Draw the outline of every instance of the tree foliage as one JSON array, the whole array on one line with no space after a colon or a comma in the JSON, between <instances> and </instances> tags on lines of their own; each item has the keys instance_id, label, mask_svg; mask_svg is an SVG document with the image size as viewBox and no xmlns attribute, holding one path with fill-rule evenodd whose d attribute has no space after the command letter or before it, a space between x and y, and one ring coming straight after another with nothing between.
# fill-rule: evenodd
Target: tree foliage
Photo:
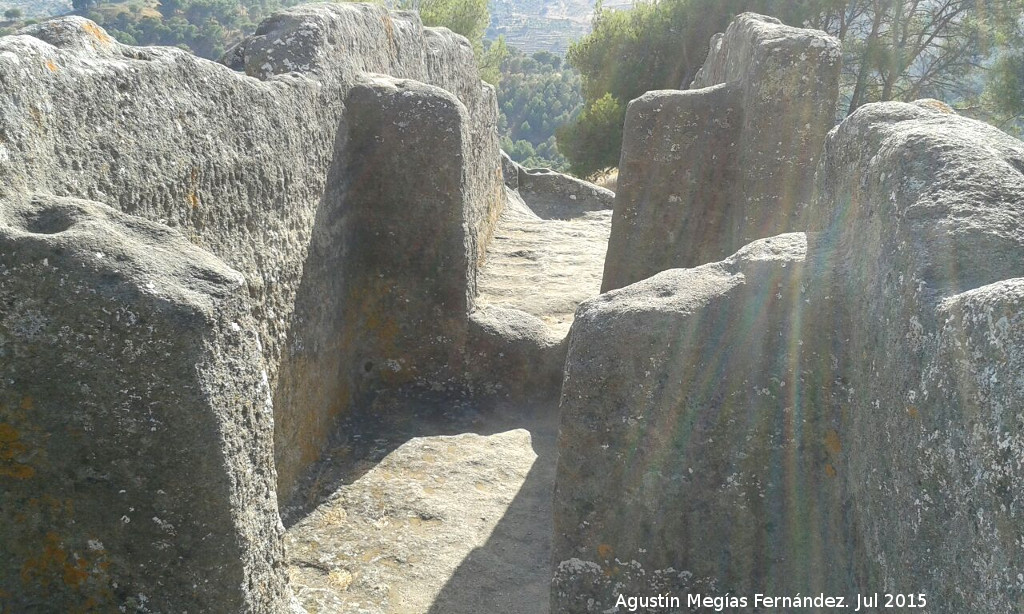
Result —
<instances>
[{"instance_id":1,"label":"tree foliage","mask_svg":"<svg viewBox=\"0 0 1024 614\"><path fill-rule=\"evenodd\" d=\"M485 46L483 37L490 20L490 14L488 8L488 0L397 0L397 7L406 10L417 10L424 25L444 27L467 38L473 49L481 78L495 85L500 78L499 66L503 55L507 50L502 39L495 45Z\"/></svg>"},{"instance_id":2,"label":"tree foliage","mask_svg":"<svg viewBox=\"0 0 1024 614\"><path fill-rule=\"evenodd\" d=\"M924 97L938 98L951 103L977 103L986 99L994 111L1010 109L1020 90L1014 93L1012 80L1000 83L999 79L1010 76L1006 71L1011 65L1004 62L998 71L1000 54L1021 48L1021 14L1024 4L1017 0L817 0L804 5L806 24L826 31L840 39L844 47L841 111L848 114L867 102L894 100L909 101Z\"/></svg>"},{"instance_id":3,"label":"tree foliage","mask_svg":"<svg viewBox=\"0 0 1024 614\"><path fill-rule=\"evenodd\" d=\"M162 45L186 48L202 58L217 59L233 44L255 29L255 25L274 11L296 4L300 0L161 0L157 2L150 0L72 0L75 10L101 25L113 36L122 42L135 45Z\"/></svg>"},{"instance_id":4,"label":"tree foliage","mask_svg":"<svg viewBox=\"0 0 1024 614\"><path fill-rule=\"evenodd\" d=\"M477 51L481 48L483 36L490 19L488 8L488 0L399 0L398 7L407 10L417 10L424 24L428 26L443 26L467 38Z\"/></svg>"},{"instance_id":5,"label":"tree foliage","mask_svg":"<svg viewBox=\"0 0 1024 614\"><path fill-rule=\"evenodd\" d=\"M747 9L779 17L785 23L822 29L842 40L844 52L838 118L868 102L935 97L992 122L1020 115L1024 108L1024 48L1021 31L1022 0L722 0L663 0L639 4L631 11L595 10L592 33L572 46L566 59L582 73L585 110L574 124L559 132L559 147L569 157L574 172L585 174L617 164L620 139L600 140L587 135L603 134L613 105L606 101L596 110L596 102L610 95L623 117L626 104L647 90L686 87L705 59L710 35L724 29L733 16Z\"/></svg>"},{"instance_id":6,"label":"tree foliage","mask_svg":"<svg viewBox=\"0 0 1024 614\"><path fill-rule=\"evenodd\" d=\"M558 147L559 151L569 160L569 170L578 176L588 177L618 164L618 156L622 142L622 130L625 108L619 101L609 93L605 93L602 97L586 105L576 122L563 127L556 131Z\"/></svg>"},{"instance_id":7,"label":"tree foliage","mask_svg":"<svg viewBox=\"0 0 1024 614\"><path fill-rule=\"evenodd\" d=\"M555 140L555 128L572 121L579 112L582 104L579 74L563 64L561 57L545 51L527 55L511 49L502 64L502 77L496 92L501 113L499 129L502 136L502 147L515 160L528 167L546 167L562 170L567 169L567 160L559 153Z\"/></svg>"},{"instance_id":8,"label":"tree foliage","mask_svg":"<svg viewBox=\"0 0 1024 614\"><path fill-rule=\"evenodd\" d=\"M559 148L570 160L572 173L587 175L617 165L621 140L621 124L629 101L652 89L676 89L687 86L705 60L710 38L714 33L722 31L734 15L745 10L764 10L773 4L766 0L662 0L658 2L639 2L629 11L606 10L599 3L595 10L591 34L572 44L566 60L581 73L585 108L575 123L560 131L558 137Z\"/></svg>"},{"instance_id":9,"label":"tree foliage","mask_svg":"<svg viewBox=\"0 0 1024 614\"><path fill-rule=\"evenodd\" d=\"M480 74L482 79L491 85L498 86L502 76L502 68L504 61L510 56L510 49L506 44L503 36L499 36L495 41L483 41L483 52L478 57L478 62Z\"/></svg>"}]
</instances>

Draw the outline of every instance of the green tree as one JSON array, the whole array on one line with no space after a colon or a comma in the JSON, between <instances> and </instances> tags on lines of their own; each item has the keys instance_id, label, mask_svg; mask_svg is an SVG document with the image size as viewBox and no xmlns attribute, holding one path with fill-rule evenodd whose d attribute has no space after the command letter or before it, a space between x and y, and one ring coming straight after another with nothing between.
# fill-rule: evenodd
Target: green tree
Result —
<instances>
[{"instance_id":1,"label":"green tree","mask_svg":"<svg viewBox=\"0 0 1024 614\"><path fill-rule=\"evenodd\" d=\"M467 38L473 49L481 78L493 84L497 83L500 78L500 72L496 68L501 63L502 53L508 52L503 40L489 57L482 38L490 21L490 14L488 8L488 0L397 0L397 6L402 9L418 11L424 25L444 27Z\"/></svg>"},{"instance_id":2,"label":"green tree","mask_svg":"<svg viewBox=\"0 0 1024 614\"><path fill-rule=\"evenodd\" d=\"M570 159L572 172L586 174L618 165L622 120L629 101L652 89L677 89L687 86L703 63L711 36L725 28L732 17L745 10L766 10L776 4L768 0L662 0L638 2L630 11L609 10L597 5L589 35L571 45L566 60L581 74L585 107L575 123L558 132L559 149ZM598 135L607 135L617 124L619 133L613 138L603 139Z\"/></svg>"},{"instance_id":3,"label":"green tree","mask_svg":"<svg viewBox=\"0 0 1024 614\"><path fill-rule=\"evenodd\" d=\"M573 174L583 177L591 176L605 169L616 166L619 160L618 154L621 148L623 123L625 111L624 105L609 93L605 93L601 98L586 104L577 121L556 130L558 149L569 161L569 169Z\"/></svg>"},{"instance_id":4,"label":"green tree","mask_svg":"<svg viewBox=\"0 0 1024 614\"><path fill-rule=\"evenodd\" d=\"M497 87L501 79L501 66L510 53L509 49L503 36L499 36L495 41L483 41L484 48L482 53L479 57L479 67L481 78L488 83Z\"/></svg>"},{"instance_id":5,"label":"green tree","mask_svg":"<svg viewBox=\"0 0 1024 614\"><path fill-rule=\"evenodd\" d=\"M575 124L559 132L559 146L576 170L616 165L620 140L603 142L585 136L605 129L587 122L608 122L608 113L591 112L594 103L608 94L623 107L647 90L686 87L703 62L711 34L723 30L734 15L748 9L776 16L786 23L822 29L842 40L844 53L838 118L869 102L934 97L981 118L1004 124L1024 113L1024 49L1021 18L1024 0L723 0L664 0L654 3L644 3L625 13L596 8L592 33L572 46L566 59L581 72L587 110ZM585 145L599 150L584 150Z\"/></svg>"},{"instance_id":6,"label":"green tree","mask_svg":"<svg viewBox=\"0 0 1024 614\"><path fill-rule=\"evenodd\" d=\"M17 8L9 8L4 13L4 18L8 20L17 20L22 18L23 14L22 10Z\"/></svg>"},{"instance_id":7,"label":"green tree","mask_svg":"<svg viewBox=\"0 0 1024 614\"><path fill-rule=\"evenodd\" d=\"M399 0L398 5L401 9L418 11L424 25L445 27L467 38L473 46L475 51L482 50L483 35L490 20L487 0Z\"/></svg>"},{"instance_id":8,"label":"green tree","mask_svg":"<svg viewBox=\"0 0 1024 614\"><path fill-rule=\"evenodd\" d=\"M1022 132L1019 119L1024 115L1024 49L1017 48L1001 55L992 63L990 78L986 91L979 97L975 106L963 111L995 124L1001 128L1018 134Z\"/></svg>"},{"instance_id":9,"label":"green tree","mask_svg":"<svg viewBox=\"0 0 1024 614\"><path fill-rule=\"evenodd\" d=\"M808 0L802 8L807 25L825 30L840 39L844 46L841 114L849 114L867 102L895 100L908 101L924 97L932 97L955 103L987 101L990 111L1013 107L1011 97L1019 98L1020 90L1012 90L1014 82L1005 80L1011 73L1011 56L999 53L1021 47L1021 15L1024 5L1020 0Z\"/></svg>"},{"instance_id":10,"label":"green tree","mask_svg":"<svg viewBox=\"0 0 1024 614\"><path fill-rule=\"evenodd\" d=\"M83 13L96 6L100 3L100 0L72 0L72 7L76 12Z\"/></svg>"},{"instance_id":11,"label":"green tree","mask_svg":"<svg viewBox=\"0 0 1024 614\"><path fill-rule=\"evenodd\" d=\"M497 95L500 113L499 122L499 134L503 137L502 147L516 161L531 167L545 167L563 171L568 169L568 162L556 147L554 131L557 127L572 121L580 111L582 104L579 75L569 67L564 65L561 57L545 51L535 53L531 56L510 48L507 58L501 65L502 78L497 88ZM520 142L530 144L530 150L516 144Z\"/></svg>"}]
</instances>

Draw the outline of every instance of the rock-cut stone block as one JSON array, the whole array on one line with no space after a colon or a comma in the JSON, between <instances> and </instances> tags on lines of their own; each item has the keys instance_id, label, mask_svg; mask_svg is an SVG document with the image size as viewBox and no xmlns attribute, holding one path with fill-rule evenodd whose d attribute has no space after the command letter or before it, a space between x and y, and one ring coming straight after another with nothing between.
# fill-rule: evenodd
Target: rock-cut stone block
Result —
<instances>
[{"instance_id":1,"label":"rock-cut stone block","mask_svg":"<svg viewBox=\"0 0 1024 614\"><path fill-rule=\"evenodd\" d=\"M808 294L802 283L807 243L801 232L756 241L726 260L690 269L674 269L592 299L581 306L573 325L562 392L554 512L552 611L560 614L613 611L619 595L718 595L789 594L845 589L850 572L842 555L844 539L825 528L838 525L824 504L835 496L834 472L826 471L822 421L803 397L803 389L815 387L800 363L805 351L799 314Z\"/></svg>"},{"instance_id":2,"label":"rock-cut stone block","mask_svg":"<svg viewBox=\"0 0 1024 614\"><path fill-rule=\"evenodd\" d=\"M821 31L788 27L776 19L745 12L732 22L725 33L714 36L708 57L689 91L652 91L631 102L627 110L612 230L607 256L602 291L618 288L670 268L691 267L723 259L751 241L784 233L804 230L814 171L825 135L833 125L840 64L839 42Z\"/></svg>"},{"instance_id":3,"label":"rock-cut stone block","mask_svg":"<svg viewBox=\"0 0 1024 614\"><path fill-rule=\"evenodd\" d=\"M43 197L0 204L0 547L0 610L15 612L280 612L288 603L272 453L273 419L267 378L241 275L165 226L126 215L98 203L67 198Z\"/></svg>"},{"instance_id":4,"label":"rock-cut stone block","mask_svg":"<svg viewBox=\"0 0 1024 614\"><path fill-rule=\"evenodd\" d=\"M475 276L475 250L468 232L472 201L466 199L466 191L472 188L465 164L472 155L467 108L447 90L413 81L381 77L368 79L353 87L346 98L346 159L338 197L343 200L346 251L341 264L346 287L344 351L350 352L346 361L358 370L353 385L357 395L382 386L413 386L434 390L456 390L462 377L463 352L473 292L471 281Z\"/></svg>"}]
</instances>

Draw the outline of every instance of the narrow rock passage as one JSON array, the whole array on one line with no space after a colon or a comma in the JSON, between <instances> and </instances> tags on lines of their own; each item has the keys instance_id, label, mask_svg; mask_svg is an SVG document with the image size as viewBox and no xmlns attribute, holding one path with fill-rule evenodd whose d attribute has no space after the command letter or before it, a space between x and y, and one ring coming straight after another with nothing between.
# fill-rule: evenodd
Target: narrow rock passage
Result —
<instances>
[{"instance_id":1,"label":"narrow rock passage","mask_svg":"<svg viewBox=\"0 0 1024 614\"><path fill-rule=\"evenodd\" d=\"M568 333L576 307L583 301L599 294L612 217L612 210L586 212L570 219L541 219L517 198L510 201L500 219L478 279L478 306L494 305L517 309L539 317L560 337Z\"/></svg>"},{"instance_id":2,"label":"narrow rock passage","mask_svg":"<svg viewBox=\"0 0 1024 614\"><path fill-rule=\"evenodd\" d=\"M393 397L378 401L370 413L376 418L344 423L328 457L306 481L307 498L286 512L289 575L294 593L309 613L398 614L452 614L490 612L537 614L548 609L551 508L557 416L554 403L531 407L456 405Z\"/></svg>"},{"instance_id":3,"label":"narrow rock passage","mask_svg":"<svg viewBox=\"0 0 1024 614\"><path fill-rule=\"evenodd\" d=\"M373 406L340 426L326 456L306 477L297 500L285 511L288 574L295 596L309 614L327 613L378 614L537 614L549 611L550 557L558 398L534 404L458 402L388 394L378 397ZM558 338L568 334L577 304L599 293L612 211L581 212L566 219L541 219L512 191L479 275L477 305L515 308L540 318Z\"/></svg>"}]
</instances>

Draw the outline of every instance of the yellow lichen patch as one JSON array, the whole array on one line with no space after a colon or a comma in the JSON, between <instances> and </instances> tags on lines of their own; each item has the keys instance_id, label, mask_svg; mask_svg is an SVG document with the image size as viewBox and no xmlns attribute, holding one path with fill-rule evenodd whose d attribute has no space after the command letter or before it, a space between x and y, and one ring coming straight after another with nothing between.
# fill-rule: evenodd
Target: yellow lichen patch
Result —
<instances>
[{"instance_id":1,"label":"yellow lichen patch","mask_svg":"<svg viewBox=\"0 0 1024 614\"><path fill-rule=\"evenodd\" d=\"M328 582L334 587L342 591L347 590L353 579L353 577L351 573L345 570L331 570L328 574Z\"/></svg>"},{"instance_id":2,"label":"yellow lichen patch","mask_svg":"<svg viewBox=\"0 0 1024 614\"><path fill-rule=\"evenodd\" d=\"M187 200L191 207L194 209L198 208L199 204L199 199L194 191L190 191L187 196Z\"/></svg>"},{"instance_id":3,"label":"yellow lichen patch","mask_svg":"<svg viewBox=\"0 0 1024 614\"><path fill-rule=\"evenodd\" d=\"M107 44L111 44L112 40L111 37L95 24L91 22L87 22L82 25L83 30L84 30L100 43Z\"/></svg>"},{"instance_id":4,"label":"yellow lichen patch","mask_svg":"<svg viewBox=\"0 0 1024 614\"><path fill-rule=\"evenodd\" d=\"M35 469L31 466L19 463L12 463L0 465L0 477L21 480L30 479L35 476Z\"/></svg>"},{"instance_id":5,"label":"yellow lichen patch","mask_svg":"<svg viewBox=\"0 0 1024 614\"><path fill-rule=\"evenodd\" d=\"M917 105L948 114L955 114L956 112L951 106L939 100L927 98L929 99L920 99L914 102Z\"/></svg>"},{"instance_id":6,"label":"yellow lichen patch","mask_svg":"<svg viewBox=\"0 0 1024 614\"><path fill-rule=\"evenodd\" d=\"M907 408L907 412L910 417L913 418L919 418L919 412L916 406L911 405Z\"/></svg>"},{"instance_id":7,"label":"yellow lichen patch","mask_svg":"<svg viewBox=\"0 0 1024 614\"><path fill-rule=\"evenodd\" d=\"M606 544L599 544L597 547L597 553L599 558L603 560L608 560L612 558L613 553L613 549L610 545Z\"/></svg>"},{"instance_id":8,"label":"yellow lichen patch","mask_svg":"<svg viewBox=\"0 0 1024 614\"><path fill-rule=\"evenodd\" d=\"M57 72L59 69L56 63L51 60L47 60L45 63L46 68L50 70L52 72Z\"/></svg>"},{"instance_id":9,"label":"yellow lichen patch","mask_svg":"<svg viewBox=\"0 0 1024 614\"><path fill-rule=\"evenodd\" d=\"M323 512L323 519L326 525L341 526L347 521L347 511L338 505L337 507L332 507Z\"/></svg>"},{"instance_id":10,"label":"yellow lichen patch","mask_svg":"<svg viewBox=\"0 0 1024 614\"><path fill-rule=\"evenodd\" d=\"M840 439L836 430L830 430L825 434L824 443L828 452L834 455L838 455L841 451L842 448Z\"/></svg>"},{"instance_id":11,"label":"yellow lichen patch","mask_svg":"<svg viewBox=\"0 0 1024 614\"><path fill-rule=\"evenodd\" d=\"M31 396L26 396L22 398L20 405L21 409L27 411L33 409L34 405L34 401Z\"/></svg>"},{"instance_id":12,"label":"yellow lichen patch","mask_svg":"<svg viewBox=\"0 0 1024 614\"><path fill-rule=\"evenodd\" d=\"M385 32L389 45L389 47L393 48L395 47L393 22L388 14L384 14L382 17Z\"/></svg>"},{"instance_id":13,"label":"yellow lichen patch","mask_svg":"<svg viewBox=\"0 0 1024 614\"><path fill-rule=\"evenodd\" d=\"M825 474L830 478L834 478L837 474L836 470L831 463L826 463L824 470Z\"/></svg>"},{"instance_id":14,"label":"yellow lichen patch","mask_svg":"<svg viewBox=\"0 0 1024 614\"><path fill-rule=\"evenodd\" d=\"M35 580L45 587L51 583L54 570L61 570L66 563L68 558L67 552L61 546L59 536L53 531L47 533L44 542L43 551L40 555L30 558L23 563L20 576L23 583L28 584Z\"/></svg>"},{"instance_id":15,"label":"yellow lichen patch","mask_svg":"<svg viewBox=\"0 0 1024 614\"><path fill-rule=\"evenodd\" d=\"M8 423L0 423L0 444L16 442L21 438L14 426Z\"/></svg>"},{"instance_id":16,"label":"yellow lichen patch","mask_svg":"<svg viewBox=\"0 0 1024 614\"><path fill-rule=\"evenodd\" d=\"M71 587L76 587L83 583L89 577L89 573L87 569L88 562L83 557L72 562L66 563L63 568L63 579L65 584Z\"/></svg>"},{"instance_id":17,"label":"yellow lichen patch","mask_svg":"<svg viewBox=\"0 0 1024 614\"><path fill-rule=\"evenodd\" d=\"M28 557L22 564L20 574L21 581L26 587L33 586L47 592L60 592L77 596L76 601L67 611L72 612L91 612L110 599L108 569L109 563L106 559L106 553L102 548L95 550L87 557L69 550L58 533L51 531L45 535L40 554Z\"/></svg>"},{"instance_id":18,"label":"yellow lichen patch","mask_svg":"<svg viewBox=\"0 0 1024 614\"><path fill-rule=\"evenodd\" d=\"M25 454L29 449L21 440L20 434L14 426L8 423L0 423L0 478L6 478L22 480L31 478L35 476L35 469L29 465L17 462L16 458Z\"/></svg>"}]
</instances>

